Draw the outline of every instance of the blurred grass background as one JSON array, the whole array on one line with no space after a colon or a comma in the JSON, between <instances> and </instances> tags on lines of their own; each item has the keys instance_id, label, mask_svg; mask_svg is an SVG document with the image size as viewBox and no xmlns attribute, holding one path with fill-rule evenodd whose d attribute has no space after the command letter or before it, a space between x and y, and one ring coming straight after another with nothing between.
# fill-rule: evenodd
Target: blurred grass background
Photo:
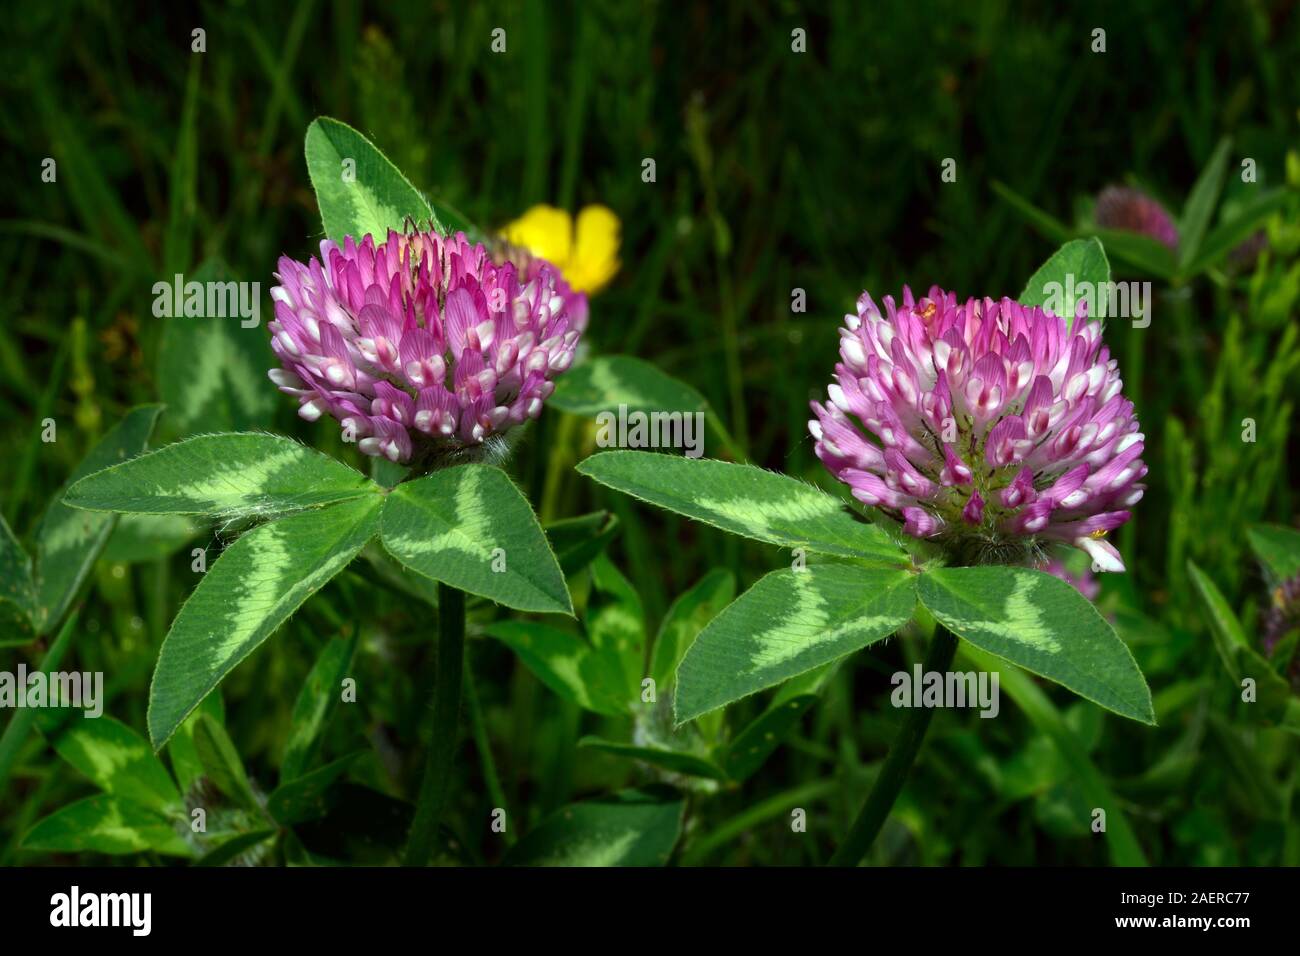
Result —
<instances>
[{"instance_id":1,"label":"blurred grass background","mask_svg":"<svg viewBox=\"0 0 1300 956\"><path fill-rule=\"evenodd\" d=\"M704 392L751 461L822 482L804 422L834 368L840 318L864 287L877 296L936 283L964 295L1014 295L1055 246L996 195L996 180L1068 223L1105 184L1135 181L1176 211L1221 137L1234 138L1223 210L1245 195L1235 158L1254 157L1262 185L1283 185L1300 107L1300 10L1294 2L1099 3L1059 10L1028 2L485 3L329 2L144 5L50 0L4 24L0 237L0 435L4 439L3 512L20 537L29 536L50 492L128 406L157 399L161 326L151 313L153 283L213 259L268 291L277 256L312 254L321 230L301 151L306 124L325 113L366 133L418 186L492 228L536 203L609 205L623 221L622 274L592 303L591 350L639 355ZM1123 542L1131 574L1105 583L1102 602L1138 655L1156 696L1161 729L1150 732L1049 692L1121 800L1149 860L1159 863L1297 863L1296 737L1245 718L1185 578L1189 556L1217 581L1250 630L1269 595L1242 536L1250 521L1295 525L1293 410L1297 279L1294 204L1270 226L1273 249L1249 268L1218 270L1174 291L1157 284L1152 326L1111 339L1146 431L1150 490ZM881 863L1106 863L1074 774L1041 728L1009 708L1002 721L943 719L873 859ZM843 831L886 747L896 715L882 704L890 673L917 653L911 633L840 671L796 734L741 791L714 795L691 809L692 860L727 863L816 863ZM560 517L608 507L623 521L612 555L638 587L652 626L677 595L713 567L731 567L745 586L774 565L770 551L633 506L552 463L580 459L590 431L552 412L522 448L515 474ZM531 820L567 801L637 777L627 764L573 748L587 718L560 704L501 648L481 641L478 690L508 798ZM109 673L110 713L139 728L158 641L187 590L181 557L113 561L97 566L80 659ZM273 761L279 731L323 631L339 627L355 588L337 585L225 685L230 729L253 773ZM397 607L365 666L385 697L378 724L337 730L405 753L425 689L393 680L421 622L419 608ZM35 741L0 804L4 832L14 834L85 787ZM348 456L335 435L306 425L280 400L264 424ZM468 745L458 820L475 820L486 798ZM811 841L789 831L790 800L809 805ZM48 415L60 424L59 442L40 444L36 424ZM0 859L41 863L5 837ZM1260 423L1256 445L1237 440L1246 416ZM1106 29L1107 52L1090 53L1093 28ZM40 182L45 157L57 160L57 183ZM807 53L791 52L793 29L807 30ZM206 53L191 53L193 28L206 30ZM956 159L957 182L940 181L944 158ZM791 312L792 290L806 290L807 312ZM506 30L506 52L490 51L493 29ZM656 182L642 182L643 159L656 160Z\"/></svg>"}]
</instances>

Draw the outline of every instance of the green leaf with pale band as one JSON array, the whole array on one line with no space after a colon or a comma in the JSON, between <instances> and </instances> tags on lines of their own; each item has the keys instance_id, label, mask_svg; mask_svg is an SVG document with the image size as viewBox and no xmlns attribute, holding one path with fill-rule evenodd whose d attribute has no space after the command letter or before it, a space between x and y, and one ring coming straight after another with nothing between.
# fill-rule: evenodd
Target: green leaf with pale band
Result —
<instances>
[{"instance_id":1,"label":"green leaf with pale band","mask_svg":"<svg viewBox=\"0 0 1300 956\"><path fill-rule=\"evenodd\" d=\"M256 325L240 311L251 312L251 303L241 300L238 291L248 285L239 285L224 263L210 260L184 277L178 294L173 273L158 283L160 294L172 299L180 294L186 312L164 318L157 367L160 395L168 410L160 431L169 440L204 432L248 430L268 425L278 404L275 391L267 387L267 329L259 311ZM202 303L191 302L185 290L192 283L200 283L205 292Z\"/></svg>"},{"instance_id":2,"label":"green leaf with pale band","mask_svg":"<svg viewBox=\"0 0 1300 956\"><path fill-rule=\"evenodd\" d=\"M713 570L673 602L662 620L653 649L651 661L651 676L660 688L667 686L686 651L706 625L718 615L734 599L736 587L735 576L728 570L719 568Z\"/></svg>"},{"instance_id":3,"label":"green leaf with pale band","mask_svg":"<svg viewBox=\"0 0 1300 956\"><path fill-rule=\"evenodd\" d=\"M141 735L127 725L107 716L86 720L77 714L58 732L51 735L54 748L65 760L110 795L160 811L181 806L181 796L166 769Z\"/></svg>"},{"instance_id":4,"label":"green leaf with pale band","mask_svg":"<svg viewBox=\"0 0 1300 956\"><path fill-rule=\"evenodd\" d=\"M201 525L189 516L174 514L123 514L119 518L102 554L103 559L110 562L130 563L144 563L168 558L199 534Z\"/></svg>"},{"instance_id":5,"label":"green leaf with pale band","mask_svg":"<svg viewBox=\"0 0 1300 956\"><path fill-rule=\"evenodd\" d=\"M31 851L71 853L91 852L112 855L124 855L150 851L172 856L194 856L193 851L179 834L178 827L186 827L189 822L181 818L174 820L147 806L104 794L100 794L64 806L35 824L22 841L22 848Z\"/></svg>"},{"instance_id":6,"label":"green leaf with pale band","mask_svg":"<svg viewBox=\"0 0 1300 956\"><path fill-rule=\"evenodd\" d=\"M746 537L789 548L802 547L815 552L899 565L907 562L907 555L879 528L856 520L838 499L797 479L751 466L706 459L692 459L644 451L609 451L595 454L579 464L576 470L600 483L660 507Z\"/></svg>"},{"instance_id":7,"label":"green leaf with pale band","mask_svg":"<svg viewBox=\"0 0 1300 956\"><path fill-rule=\"evenodd\" d=\"M374 235L376 242L383 241L389 229L402 233L407 216L419 223L432 221L439 232L445 232L428 201L405 177L390 160L363 135L343 122L320 116L309 125L305 142L305 155L309 174L317 199L326 236L341 245L347 235L359 241L368 234Z\"/></svg>"},{"instance_id":8,"label":"green leaf with pale band","mask_svg":"<svg viewBox=\"0 0 1300 956\"><path fill-rule=\"evenodd\" d=\"M646 630L645 613L640 596L631 583L616 567L607 554L600 554L591 566L592 591L588 596L583 617L586 635L595 653L603 659L610 661L622 676L622 684L631 691L625 700L639 699L640 683L646 675Z\"/></svg>"},{"instance_id":9,"label":"green leaf with pale band","mask_svg":"<svg viewBox=\"0 0 1300 956\"><path fill-rule=\"evenodd\" d=\"M687 651L678 668L674 709L676 722L682 723L855 651L892 634L910 618L915 608L914 574L899 569L865 569L849 565L829 564L770 573L713 619Z\"/></svg>"},{"instance_id":10,"label":"green leaf with pale band","mask_svg":"<svg viewBox=\"0 0 1300 956\"><path fill-rule=\"evenodd\" d=\"M553 692L585 709L609 716L625 716L634 705L640 702L640 685L630 683L618 653L600 650L578 634L537 621L518 621L502 620L489 625L485 632L510 647L529 670Z\"/></svg>"},{"instance_id":11,"label":"green leaf with pale band","mask_svg":"<svg viewBox=\"0 0 1300 956\"><path fill-rule=\"evenodd\" d=\"M78 479L126 461L143 452L162 409L159 404L135 407L97 444L72 474L64 490L51 503L36 534L36 564L37 630L44 633L54 630L75 598L83 582L98 558L116 523L116 516L91 514L68 507L67 495Z\"/></svg>"},{"instance_id":12,"label":"green leaf with pale band","mask_svg":"<svg viewBox=\"0 0 1300 956\"><path fill-rule=\"evenodd\" d=\"M396 486L383 506L382 541L387 550L404 565L430 578L518 610L570 614L574 613L563 574L528 501L502 471L489 465L467 464L439 471L424 478Z\"/></svg>"},{"instance_id":13,"label":"green leaf with pale band","mask_svg":"<svg viewBox=\"0 0 1300 956\"><path fill-rule=\"evenodd\" d=\"M271 516L368 496L379 497L381 488L361 473L324 454L285 437L256 433L230 433L201 436L182 441L80 480L68 492L67 503L86 510L155 514L206 514L226 516Z\"/></svg>"},{"instance_id":14,"label":"green leaf with pale band","mask_svg":"<svg viewBox=\"0 0 1300 956\"><path fill-rule=\"evenodd\" d=\"M480 231L461 214L444 203L430 202L371 141L347 124L329 117L319 117L309 125L305 143L306 161L327 237L341 244L347 235L359 241L368 234L374 234L376 242L382 241L390 228L401 234L408 216L420 226L429 223L442 234L462 230L471 241L480 241Z\"/></svg>"},{"instance_id":15,"label":"green leaf with pale band","mask_svg":"<svg viewBox=\"0 0 1300 956\"><path fill-rule=\"evenodd\" d=\"M151 687L148 720L150 736L155 749L160 748L195 707L235 667L279 627L309 597L346 566L378 529L379 496L369 496L325 509L287 517L259 527L238 539L209 569L176 618L162 646Z\"/></svg>"},{"instance_id":16,"label":"green leaf with pale band","mask_svg":"<svg viewBox=\"0 0 1300 956\"><path fill-rule=\"evenodd\" d=\"M565 806L544 820L509 851L503 862L507 865L547 866L664 866L680 836L685 803L678 794L665 788L656 787L621 792Z\"/></svg>"},{"instance_id":17,"label":"green leaf with pale band","mask_svg":"<svg viewBox=\"0 0 1300 956\"><path fill-rule=\"evenodd\" d=\"M689 385L669 376L650 363L629 356L614 355L596 357L575 367L558 380L548 405L576 415L591 417L607 411L617 416L620 405L625 405L629 411L667 411L688 414L707 410L707 402L699 392Z\"/></svg>"},{"instance_id":18,"label":"green leaf with pale band","mask_svg":"<svg viewBox=\"0 0 1300 956\"><path fill-rule=\"evenodd\" d=\"M1090 291L1092 297L1088 314L1089 320L1098 319L1099 304L1096 296L1105 290L1103 284L1110 282L1110 267L1102 243L1096 237L1087 239L1076 239L1062 245L1029 279L1018 300L1021 304L1044 307L1059 317L1065 318L1068 326L1072 327L1078 301Z\"/></svg>"},{"instance_id":19,"label":"green leaf with pale band","mask_svg":"<svg viewBox=\"0 0 1300 956\"><path fill-rule=\"evenodd\" d=\"M21 643L26 643L34 637L35 595L31 560L4 519L0 516L0 647Z\"/></svg>"},{"instance_id":20,"label":"green leaf with pale band","mask_svg":"<svg viewBox=\"0 0 1300 956\"><path fill-rule=\"evenodd\" d=\"M1131 652L1093 605L1069 584L1045 572L1019 567L958 567L937 569L918 576L918 594L925 607L957 636L983 650L1055 682L1113 712L1147 724L1155 724L1150 692Z\"/></svg>"}]
</instances>

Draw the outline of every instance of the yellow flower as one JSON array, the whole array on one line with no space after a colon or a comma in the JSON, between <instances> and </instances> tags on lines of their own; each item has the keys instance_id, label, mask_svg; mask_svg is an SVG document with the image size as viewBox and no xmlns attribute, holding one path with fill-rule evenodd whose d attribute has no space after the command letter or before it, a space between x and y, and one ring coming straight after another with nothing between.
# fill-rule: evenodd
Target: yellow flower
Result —
<instances>
[{"instance_id":1,"label":"yellow flower","mask_svg":"<svg viewBox=\"0 0 1300 956\"><path fill-rule=\"evenodd\" d=\"M608 284L619 268L620 220L609 208L591 204L580 211L575 225L568 211L539 203L502 229L502 235L508 242L526 249L533 255L545 259L557 267L573 290L593 294Z\"/></svg>"}]
</instances>

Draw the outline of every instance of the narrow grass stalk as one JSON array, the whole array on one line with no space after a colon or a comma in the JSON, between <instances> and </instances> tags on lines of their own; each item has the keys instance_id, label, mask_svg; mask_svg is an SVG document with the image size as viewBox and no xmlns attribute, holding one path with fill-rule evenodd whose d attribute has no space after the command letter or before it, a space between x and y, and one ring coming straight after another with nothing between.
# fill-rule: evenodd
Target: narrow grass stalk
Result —
<instances>
[{"instance_id":1,"label":"narrow grass stalk","mask_svg":"<svg viewBox=\"0 0 1300 956\"><path fill-rule=\"evenodd\" d=\"M870 794L846 838L829 861L831 866L856 866L870 848L900 793L921 746L934 712L932 707L915 707L908 710ZM957 646L957 637L941 624L937 624L924 664L924 672L946 672L951 665Z\"/></svg>"},{"instance_id":2,"label":"narrow grass stalk","mask_svg":"<svg viewBox=\"0 0 1300 956\"><path fill-rule=\"evenodd\" d=\"M531 147L525 153L523 192L520 208L526 208L534 203L546 201L548 197L547 175L551 156L550 135L551 125L547 108L547 92L549 88L549 52L550 34L547 28L547 10L541 0L532 0L524 5L525 34L531 39L523 46L526 138Z\"/></svg>"},{"instance_id":3,"label":"narrow grass stalk","mask_svg":"<svg viewBox=\"0 0 1300 956\"><path fill-rule=\"evenodd\" d=\"M559 506L559 502L564 477L572 471L572 462L569 450L578 447L578 427L581 420L575 415L562 415L559 420L556 437L549 447L553 450L549 453L542 490L539 517L541 524L545 526L555 519Z\"/></svg>"},{"instance_id":4,"label":"narrow grass stalk","mask_svg":"<svg viewBox=\"0 0 1300 956\"><path fill-rule=\"evenodd\" d=\"M464 692L476 748L479 754L485 785L494 807L499 808L506 812L506 819L509 821L508 805L505 794L491 749L491 742L482 707L477 690L472 666L467 658L464 673ZM503 835L508 846L514 843L515 837L512 825L508 822L506 830Z\"/></svg>"},{"instance_id":5,"label":"narrow grass stalk","mask_svg":"<svg viewBox=\"0 0 1300 956\"><path fill-rule=\"evenodd\" d=\"M760 824L777 817L788 816L792 807L801 806L824 799L836 789L837 782L834 778L813 781L777 794L748 808L744 811L714 827L705 834L684 853L680 861L680 866L698 866L703 864L713 852L733 841Z\"/></svg>"},{"instance_id":6,"label":"narrow grass stalk","mask_svg":"<svg viewBox=\"0 0 1300 956\"><path fill-rule=\"evenodd\" d=\"M36 720L36 709L30 708L15 709L0 739L0 792L4 791L5 786L30 731ZM47 675L58 668L71 644L79 614L79 608L74 608L67 616L57 636L47 651L38 669Z\"/></svg>"},{"instance_id":7,"label":"narrow grass stalk","mask_svg":"<svg viewBox=\"0 0 1300 956\"><path fill-rule=\"evenodd\" d=\"M464 655L465 621L465 595L461 590L439 583L439 637L431 743L404 860L406 866L427 865L437 839L438 829L446 799L457 741Z\"/></svg>"},{"instance_id":8,"label":"narrow grass stalk","mask_svg":"<svg viewBox=\"0 0 1300 956\"><path fill-rule=\"evenodd\" d=\"M32 429L30 437L18 462L4 516L16 533L21 534L21 528L17 521L20 510L27 504L26 499L38 454L42 446L40 439L40 429ZM60 391L64 384L63 372L71 349L71 336L63 338L55 357L52 370L45 389L41 396L34 421L43 421L50 416Z\"/></svg>"}]
</instances>

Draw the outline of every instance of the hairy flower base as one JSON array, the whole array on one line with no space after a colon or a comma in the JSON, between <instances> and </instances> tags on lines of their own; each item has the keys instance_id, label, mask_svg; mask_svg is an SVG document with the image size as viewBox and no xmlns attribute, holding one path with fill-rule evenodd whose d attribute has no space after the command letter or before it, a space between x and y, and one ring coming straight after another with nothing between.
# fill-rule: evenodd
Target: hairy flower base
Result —
<instances>
[{"instance_id":1,"label":"hairy flower base","mask_svg":"<svg viewBox=\"0 0 1300 956\"><path fill-rule=\"evenodd\" d=\"M432 231L390 233L385 241L345 239L342 248L327 240L321 244L321 257L305 264L281 257L277 276L282 284L272 289L277 319L270 324L272 348L283 365L269 374L281 390L298 398L300 417L314 421L326 413L341 422L346 440L356 441L361 452L421 467L436 461L477 460L491 451L478 447L517 424L538 416L554 387L552 379L570 366L586 315L586 297L573 293L549 264L535 259L522 278L513 262L494 263L485 245L470 243L463 234L447 237Z\"/></svg>"},{"instance_id":2,"label":"hairy flower base","mask_svg":"<svg viewBox=\"0 0 1300 956\"><path fill-rule=\"evenodd\" d=\"M421 436L414 436L411 457L404 463L409 469L408 478L420 477L439 470L465 464L484 464L504 466L511 457L513 449L522 433L516 429L503 434L488 435L482 442L463 445L430 441Z\"/></svg>"},{"instance_id":3,"label":"hairy flower base","mask_svg":"<svg viewBox=\"0 0 1300 956\"><path fill-rule=\"evenodd\" d=\"M1143 496L1143 439L1130 402L1123 397L1116 363L1102 344L1100 324L1087 322L1082 309L1071 327L1063 318L1004 299L958 300L935 286L918 302L906 288L901 306L886 296L884 315L865 292L841 332L841 359L826 403L811 403L816 418L809 423L820 459L857 499L898 519L908 534L940 542L951 559L964 564L1038 564L1044 542L1063 541L1086 550L1098 570L1124 570L1118 552L1104 537L1131 517L1128 508Z\"/></svg>"}]
</instances>

